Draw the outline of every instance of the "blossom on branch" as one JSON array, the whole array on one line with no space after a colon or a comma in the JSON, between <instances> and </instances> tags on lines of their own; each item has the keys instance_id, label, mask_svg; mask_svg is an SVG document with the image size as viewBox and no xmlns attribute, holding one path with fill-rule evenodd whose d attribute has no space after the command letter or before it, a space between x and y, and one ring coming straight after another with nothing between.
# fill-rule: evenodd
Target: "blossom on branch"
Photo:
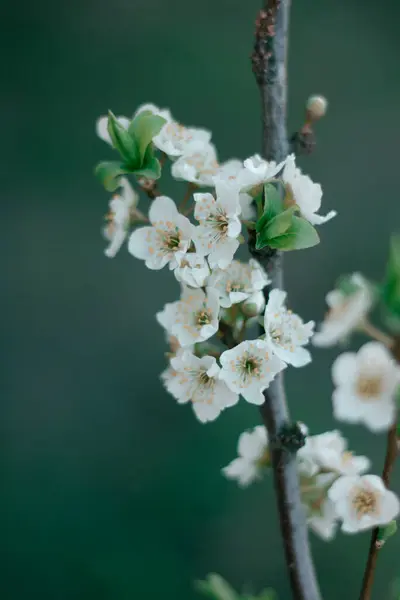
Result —
<instances>
[{"instance_id":1,"label":"blossom on branch","mask_svg":"<svg viewBox=\"0 0 400 600\"><path fill-rule=\"evenodd\" d=\"M218 378L220 369L214 357L206 356L199 358L192 353L184 350L171 359L171 369L163 374L163 379L167 389L179 403L192 402L194 412L197 418L203 423L215 420L223 410L236 404L239 399L238 395L230 390L222 380Z\"/></svg>"},{"instance_id":2,"label":"blossom on branch","mask_svg":"<svg viewBox=\"0 0 400 600\"><path fill-rule=\"evenodd\" d=\"M211 268L219 267L224 270L230 264L239 245L238 237L241 231L239 193L223 182L217 182L216 187L216 199L211 193L200 193L194 194L195 206L195 211L194 215L199 224L194 231L194 239L197 252L207 257Z\"/></svg>"},{"instance_id":3,"label":"blossom on branch","mask_svg":"<svg viewBox=\"0 0 400 600\"><path fill-rule=\"evenodd\" d=\"M193 232L193 226L187 218L179 213L173 200L165 196L159 196L152 202L149 213L149 219L152 226L139 228L131 234L128 246L129 252L137 258L144 260L147 267L154 270L162 269L167 263L171 270L179 266L190 245Z\"/></svg>"},{"instance_id":4,"label":"blossom on branch","mask_svg":"<svg viewBox=\"0 0 400 600\"><path fill-rule=\"evenodd\" d=\"M357 456L347 450L347 441L338 430L333 430L317 435L307 437L305 445L297 452L297 456L299 463L300 471L307 474L309 476L313 476L322 470L344 475L354 475L363 473L368 470L370 463L369 459L365 456Z\"/></svg>"},{"instance_id":5,"label":"blossom on branch","mask_svg":"<svg viewBox=\"0 0 400 600\"><path fill-rule=\"evenodd\" d=\"M349 278L347 289L336 289L328 293L326 297L326 301L329 307L329 312L327 313L319 331L313 336L313 344L317 346L324 347L332 346L348 337L352 331L358 328L371 308L373 300L369 287L363 277L360 274L356 273Z\"/></svg>"},{"instance_id":6,"label":"blossom on branch","mask_svg":"<svg viewBox=\"0 0 400 600\"><path fill-rule=\"evenodd\" d=\"M263 268L252 258L247 264L234 259L225 270L219 269L214 270L209 279L209 286L217 290L219 294L221 307L228 308L235 304L242 302L248 299L256 293L262 290L270 281Z\"/></svg>"},{"instance_id":7,"label":"blossom on branch","mask_svg":"<svg viewBox=\"0 0 400 600\"><path fill-rule=\"evenodd\" d=\"M399 515L400 505L398 497L386 488L381 478L374 475L365 475L361 476L341 476L328 491L328 498L333 502L336 513L342 522L342 532L352 533L387 524Z\"/></svg>"},{"instance_id":8,"label":"blossom on branch","mask_svg":"<svg viewBox=\"0 0 400 600\"><path fill-rule=\"evenodd\" d=\"M106 256L111 258L115 256L121 247L129 232L129 228L134 210L138 204L139 198L138 194L134 191L127 179L122 177L119 182L121 189L121 193L113 196L109 204L109 212L106 217L108 223L103 230L104 237L110 242L105 251Z\"/></svg>"},{"instance_id":9,"label":"blossom on branch","mask_svg":"<svg viewBox=\"0 0 400 600\"><path fill-rule=\"evenodd\" d=\"M321 498L315 500L314 504L310 507L306 507L309 509L309 515L307 519L307 523L310 529L324 541L329 541L333 539L337 530L338 518L333 502L326 496L322 495Z\"/></svg>"},{"instance_id":10,"label":"blossom on branch","mask_svg":"<svg viewBox=\"0 0 400 600\"><path fill-rule=\"evenodd\" d=\"M210 270L206 259L202 256L195 252L188 252L181 260L179 266L174 270L174 274L177 280L193 288L204 287L207 279L210 274Z\"/></svg>"},{"instance_id":11,"label":"blossom on branch","mask_svg":"<svg viewBox=\"0 0 400 600\"><path fill-rule=\"evenodd\" d=\"M320 184L315 183L306 175L302 174L301 170L295 166L295 155L287 156L285 167L281 178L286 186L286 190L292 204L297 204L303 217L308 220L311 224L316 225L323 224L337 215L336 211L330 211L326 216L322 216L316 213L321 208L322 190Z\"/></svg>"},{"instance_id":12,"label":"blossom on branch","mask_svg":"<svg viewBox=\"0 0 400 600\"><path fill-rule=\"evenodd\" d=\"M171 169L171 173L174 178L178 180L183 180L201 186L214 186L214 178L218 171L219 166L217 161L217 157L215 148L211 143L206 144L197 142L189 145L185 153L174 162Z\"/></svg>"},{"instance_id":13,"label":"blossom on branch","mask_svg":"<svg viewBox=\"0 0 400 600\"><path fill-rule=\"evenodd\" d=\"M332 368L332 377L336 388L332 396L335 419L352 423L362 423L375 432L386 430L396 421L396 407L395 396L400 380L400 368L383 345L378 342L370 342L363 345L357 354L348 352L341 354L334 362Z\"/></svg>"},{"instance_id":14,"label":"blossom on branch","mask_svg":"<svg viewBox=\"0 0 400 600\"><path fill-rule=\"evenodd\" d=\"M152 104L147 104L140 107L136 114L149 109L151 112L164 118L166 122L158 134L153 138L153 142L156 147L173 159L187 153L191 145L195 144L204 145L209 144L211 137L211 132L202 129L186 127L173 119L169 110L165 109L160 109L156 106Z\"/></svg>"},{"instance_id":15,"label":"blossom on branch","mask_svg":"<svg viewBox=\"0 0 400 600\"><path fill-rule=\"evenodd\" d=\"M165 328L167 332L176 337L179 343L183 347L190 346L198 342L204 341L211 337L218 331L219 323L218 319L220 306L217 292L211 288L207 288L206 293L200 289L192 289L182 285L182 292L181 299L176 302L166 304L163 310L156 315L158 322Z\"/></svg>"},{"instance_id":16,"label":"blossom on branch","mask_svg":"<svg viewBox=\"0 0 400 600\"><path fill-rule=\"evenodd\" d=\"M239 437L237 450L239 456L222 469L222 473L229 479L237 480L238 484L242 487L246 487L254 481L261 478L263 470L269 465L269 460L268 439L267 432L264 426L257 426L251 431L243 432Z\"/></svg>"},{"instance_id":17,"label":"blossom on branch","mask_svg":"<svg viewBox=\"0 0 400 600\"><path fill-rule=\"evenodd\" d=\"M263 392L270 384L277 374L285 368L287 365L271 352L270 346L264 340L248 340L241 343L232 349L222 353L220 359L222 369L220 376L226 383L231 390L242 395L246 401L253 404L260 405L264 402Z\"/></svg>"},{"instance_id":18,"label":"blossom on branch","mask_svg":"<svg viewBox=\"0 0 400 600\"><path fill-rule=\"evenodd\" d=\"M274 353L283 361L296 367L300 367L308 364L311 360L311 355L303 346L308 343L310 338L313 334L314 325L314 321L310 321L306 323L297 315L285 307L286 292L274 288L270 293L264 316L265 339L270 345Z\"/></svg>"}]
</instances>

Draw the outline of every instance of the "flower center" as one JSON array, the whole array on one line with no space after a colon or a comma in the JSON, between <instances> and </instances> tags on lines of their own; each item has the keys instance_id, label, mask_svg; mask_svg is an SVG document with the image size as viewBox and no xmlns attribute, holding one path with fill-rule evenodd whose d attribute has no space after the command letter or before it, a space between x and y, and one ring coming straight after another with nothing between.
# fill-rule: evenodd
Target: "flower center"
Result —
<instances>
[{"instance_id":1,"label":"flower center","mask_svg":"<svg viewBox=\"0 0 400 600\"><path fill-rule=\"evenodd\" d=\"M201 385L205 387L213 387L213 386L215 382L214 378L208 376L206 372L205 371L201 371L198 376L198 380Z\"/></svg>"},{"instance_id":2,"label":"flower center","mask_svg":"<svg viewBox=\"0 0 400 600\"><path fill-rule=\"evenodd\" d=\"M169 135L174 138L178 141L182 141L184 140L188 141L192 139L192 136L188 132L187 128L177 122L172 122L174 123L170 123L166 126L166 130Z\"/></svg>"},{"instance_id":3,"label":"flower center","mask_svg":"<svg viewBox=\"0 0 400 600\"><path fill-rule=\"evenodd\" d=\"M242 371L245 376L256 376L260 375L261 360L254 356L247 355L242 358L241 367Z\"/></svg>"},{"instance_id":4,"label":"flower center","mask_svg":"<svg viewBox=\"0 0 400 600\"><path fill-rule=\"evenodd\" d=\"M364 401L373 400L377 398L380 394L382 390L382 381L381 377L360 376L357 382L357 391L358 393Z\"/></svg>"},{"instance_id":5,"label":"flower center","mask_svg":"<svg viewBox=\"0 0 400 600\"><path fill-rule=\"evenodd\" d=\"M178 250L180 245L180 233L176 231L172 231L170 232L166 232L164 235L164 240L165 246L169 249L167 250L173 251L173 252Z\"/></svg>"},{"instance_id":6,"label":"flower center","mask_svg":"<svg viewBox=\"0 0 400 600\"><path fill-rule=\"evenodd\" d=\"M226 291L227 293L234 292L239 292L243 290L244 289L244 285L241 283L237 282L233 282L229 280L229 281L226 282Z\"/></svg>"},{"instance_id":7,"label":"flower center","mask_svg":"<svg viewBox=\"0 0 400 600\"><path fill-rule=\"evenodd\" d=\"M195 321L197 325L202 326L210 324L212 320L212 313L210 309L202 309L197 312L195 317Z\"/></svg>"},{"instance_id":8,"label":"flower center","mask_svg":"<svg viewBox=\"0 0 400 600\"><path fill-rule=\"evenodd\" d=\"M271 457L269 447L267 446L260 457L261 458L257 458L256 465L261 468L263 467L267 467L271 466Z\"/></svg>"},{"instance_id":9,"label":"flower center","mask_svg":"<svg viewBox=\"0 0 400 600\"><path fill-rule=\"evenodd\" d=\"M352 504L356 512L358 520L365 515L372 514L376 514L378 507L378 499L376 494L371 491L363 489L360 489L356 495L352 498Z\"/></svg>"},{"instance_id":10,"label":"flower center","mask_svg":"<svg viewBox=\"0 0 400 600\"><path fill-rule=\"evenodd\" d=\"M341 458L343 466L348 464L352 461L353 457L353 452L349 451L344 451L346 452L343 452Z\"/></svg>"}]
</instances>

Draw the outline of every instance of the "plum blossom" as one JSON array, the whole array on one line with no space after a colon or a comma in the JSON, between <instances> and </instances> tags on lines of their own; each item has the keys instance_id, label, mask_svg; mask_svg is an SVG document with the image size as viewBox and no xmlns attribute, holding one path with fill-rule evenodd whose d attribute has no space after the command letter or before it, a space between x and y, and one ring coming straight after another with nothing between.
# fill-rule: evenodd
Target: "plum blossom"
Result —
<instances>
[{"instance_id":1,"label":"plum blossom","mask_svg":"<svg viewBox=\"0 0 400 600\"><path fill-rule=\"evenodd\" d=\"M238 395L230 390L223 381L218 378L220 369L214 357L206 356L199 358L189 351L183 351L171 359L171 369L162 376L167 389L179 403L192 402L193 409L196 416L203 423L215 420L225 408L235 405L239 399Z\"/></svg>"},{"instance_id":2,"label":"plum blossom","mask_svg":"<svg viewBox=\"0 0 400 600\"><path fill-rule=\"evenodd\" d=\"M400 380L400 368L393 359L386 348L380 342L369 342L362 346L358 353L347 352L340 355L335 361L332 367L332 377L336 388L332 396L334 413L336 419L352 423L362 423L375 432L386 430L396 421L396 410L395 396Z\"/></svg>"},{"instance_id":3,"label":"plum blossom","mask_svg":"<svg viewBox=\"0 0 400 600\"><path fill-rule=\"evenodd\" d=\"M264 340L256 340L250 341L248 340L241 343L232 349L223 352L220 358L222 369L220 376L226 383L231 390L242 395L247 402L258 405L262 404L264 400L262 392L268 387L277 374L285 368L286 364L271 352L270 346Z\"/></svg>"},{"instance_id":4,"label":"plum blossom","mask_svg":"<svg viewBox=\"0 0 400 600\"><path fill-rule=\"evenodd\" d=\"M392 492L387 490L381 478L374 475L365 475L361 476L341 476L328 491L328 496L334 505L335 512L342 522L342 531L348 533L354 533L378 526L386 525L399 515L400 505L398 497Z\"/></svg>"},{"instance_id":5,"label":"plum blossom","mask_svg":"<svg viewBox=\"0 0 400 600\"><path fill-rule=\"evenodd\" d=\"M314 503L314 507L310 511L307 521L309 528L324 541L328 541L332 540L336 533L338 522L338 518L336 513L335 506L331 500L327 497L321 496L321 498Z\"/></svg>"},{"instance_id":6,"label":"plum blossom","mask_svg":"<svg viewBox=\"0 0 400 600\"><path fill-rule=\"evenodd\" d=\"M216 182L216 199L211 193L200 193L194 194L195 206L195 211L194 215L199 224L194 233L197 253L207 256L211 268L217 267L224 269L230 264L239 245L238 237L241 231L239 196L238 192L232 189L224 182Z\"/></svg>"},{"instance_id":7,"label":"plum blossom","mask_svg":"<svg viewBox=\"0 0 400 600\"><path fill-rule=\"evenodd\" d=\"M133 189L127 179L122 177L119 181L121 189L121 193L113 196L109 204L109 212L106 217L107 223L103 230L104 237L110 242L105 251L106 256L111 258L115 256L121 247L129 232L129 228L132 217L139 200L139 196Z\"/></svg>"},{"instance_id":8,"label":"plum blossom","mask_svg":"<svg viewBox=\"0 0 400 600\"><path fill-rule=\"evenodd\" d=\"M282 169L286 163L286 160L279 163L272 161L269 162L263 159L260 155L257 154L244 161L244 172L241 179L246 183L240 190L247 191L252 187L265 183L275 177Z\"/></svg>"},{"instance_id":9,"label":"plum blossom","mask_svg":"<svg viewBox=\"0 0 400 600\"><path fill-rule=\"evenodd\" d=\"M336 211L330 211L326 216L322 216L316 213L321 208L322 190L320 184L314 182L306 175L302 174L301 170L295 166L295 154L287 156L285 167L282 175L282 179L286 186L292 197L293 204L297 204L303 217L309 221L312 225L318 225L326 222L336 216Z\"/></svg>"},{"instance_id":10,"label":"plum blossom","mask_svg":"<svg viewBox=\"0 0 400 600\"><path fill-rule=\"evenodd\" d=\"M214 178L218 171L219 166L217 161L217 157L215 148L211 143L205 144L202 142L194 142L187 147L187 151L174 162L171 169L171 173L174 178L178 180L182 180L190 182L198 186L214 186Z\"/></svg>"},{"instance_id":11,"label":"plum blossom","mask_svg":"<svg viewBox=\"0 0 400 600\"><path fill-rule=\"evenodd\" d=\"M301 471L306 472L310 477L316 474L321 470L343 475L355 475L363 473L368 470L370 463L369 459L365 456L357 456L347 450L347 441L338 430L333 430L317 435L307 437L305 445L297 452L297 457L299 461Z\"/></svg>"},{"instance_id":12,"label":"plum blossom","mask_svg":"<svg viewBox=\"0 0 400 600\"><path fill-rule=\"evenodd\" d=\"M110 135L108 131L108 115L99 118L96 122L96 132L99 138L112 146L112 141ZM128 129L130 123L129 119L123 116L118 116L117 121L126 129Z\"/></svg>"},{"instance_id":13,"label":"plum blossom","mask_svg":"<svg viewBox=\"0 0 400 600\"><path fill-rule=\"evenodd\" d=\"M174 274L177 280L193 288L204 287L207 279L210 274L210 270L206 259L202 256L194 252L191 252L186 254L181 261L179 266L174 270Z\"/></svg>"},{"instance_id":14,"label":"plum blossom","mask_svg":"<svg viewBox=\"0 0 400 600\"><path fill-rule=\"evenodd\" d=\"M131 234L128 245L129 252L137 258L144 260L147 267L154 270L159 270L169 263L169 268L173 269L179 266L189 247L192 238L193 226L187 218L179 213L173 200L165 196L158 196L151 205L149 213L150 226L139 228Z\"/></svg>"},{"instance_id":15,"label":"plum blossom","mask_svg":"<svg viewBox=\"0 0 400 600\"><path fill-rule=\"evenodd\" d=\"M219 323L218 319L219 315L219 304L218 293L211 288L207 288L206 293L201 289L193 289L182 285L182 292L181 299L176 302L166 304L163 310L156 315L157 320L166 330L170 334L176 337L179 343L182 347L186 347L198 342L205 341L218 331Z\"/></svg>"},{"instance_id":16,"label":"plum blossom","mask_svg":"<svg viewBox=\"0 0 400 600\"><path fill-rule=\"evenodd\" d=\"M326 297L326 301L329 307L329 311L320 327L320 331L316 332L313 338L313 344L317 346L324 347L332 346L346 338L353 330L357 329L365 318L371 307L373 300L371 292L364 278L359 273L355 273L349 278L349 283L352 288L350 294L338 288L329 292Z\"/></svg>"},{"instance_id":17,"label":"plum blossom","mask_svg":"<svg viewBox=\"0 0 400 600\"><path fill-rule=\"evenodd\" d=\"M214 270L209 279L209 285L219 292L221 307L228 308L234 304L242 302L261 290L270 282L267 275L262 267L253 258L247 264L234 259L225 270L219 269Z\"/></svg>"},{"instance_id":18,"label":"plum blossom","mask_svg":"<svg viewBox=\"0 0 400 600\"><path fill-rule=\"evenodd\" d=\"M222 469L222 473L229 479L237 480L239 486L246 487L254 481L261 478L263 470L269 465L268 437L265 427L261 426L256 426L253 430L244 432L239 437L237 450L239 456Z\"/></svg>"},{"instance_id":19,"label":"plum blossom","mask_svg":"<svg viewBox=\"0 0 400 600\"><path fill-rule=\"evenodd\" d=\"M303 346L308 343L310 338L313 334L314 321L310 321L306 323L297 315L285 307L286 292L276 289L270 291L268 302L265 310L264 321L266 340L270 345L274 353L282 360L296 367L300 367L308 364L311 360L311 355Z\"/></svg>"},{"instance_id":20,"label":"plum blossom","mask_svg":"<svg viewBox=\"0 0 400 600\"><path fill-rule=\"evenodd\" d=\"M161 109L152 104L147 104L142 106L138 109L137 114L145 110L149 110L155 114L164 118L166 122L158 134L153 138L153 142L156 147L173 159L182 155L189 151L189 149L194 143L200 147L209 143L211 138L211 132L202 129L187 127L174 120L168 109Z\"/></svg>"}]
</instances>

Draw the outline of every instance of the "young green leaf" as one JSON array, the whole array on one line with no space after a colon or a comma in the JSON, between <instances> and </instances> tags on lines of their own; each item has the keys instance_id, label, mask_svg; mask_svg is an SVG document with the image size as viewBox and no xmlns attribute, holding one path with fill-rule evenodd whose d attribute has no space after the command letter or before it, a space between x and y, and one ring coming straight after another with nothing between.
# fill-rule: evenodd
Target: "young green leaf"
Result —
<instances>
[{"instance_id":1,"label":"young green leaf","mask_svg":"<svg viewBox=\"0 0 400 600\"><path fill-rule=\"evenodd\" d=\"M139 177L143 177L147 179L155 180L160 178L161 174L161 165L158 159L153 156L143 165L143 167L135 171L135 175Z\"/></svg>"},{"instance_id":2,"label":"young green leaf","mask_svg":"<svg viewBox=\"0 0 400 600\"><path fill-rule=\"evenodd\" d=\"M135 140L117 119L110 110L109 112L108 121L108 131L114 147L120 154L126 164L133 170L139 166L140 166L139 159L139 151Z\"/></svg>"},{"instance_id":3,"label":"young green leaf","mask_svg":"<svg viewBox=\"0 0 400 600\"><path fill-rule=\"evenodd\" d=\"M382 287L382 300L389 312L396 318L400 318L400 235L395 235L391 237L390 251L385 280Z\"/></svg>"},{"instance_id":4,"label":"young green leaf","mask_svg":"<svg viewBox=\"0 0 400 600\"><path fill-rule=\"evenodd\" d=\"M270 220L280 214L284 209L283 203L280 191L277 186L271 183L266 183L264 186L264 215Z\"/></svg>"},{"instance_id":5,"label":"young green leaf","mask_svg":"<svg viewBox=\"0 0 400 600\"><path fill-rule=\"evenodd\" d=\"M138 145L140 161L144 160L146 151L154 136L158 134L161 129L166 122L166 121L163 117L154 114L149 111L143 111L134 118L129 127L129 134L134 137Z\"/></svg>"},{"instance_id":6,"label":"young green leaf","mask_svg":"<svg viewBox=\"0 0 400 600\"><path fill-rule=\"evenodd\" d=\"M210 573L205 581L200 581L196 582L196 587L198 591L209 596L215 600L239 600L238 594L234 590L220 575L214 573Z\"/></svg>"},{"instance_id":7,"label":"young green leaf","mask_svg":"<svg viewBox=\"0 0 400 600\"><path fill-rule=\"evenodd\" d=\"M125 165L115 161L106 161L98 164L95 169L95 175L101 182L107 191L113 192L118 188L119 184L119 177L130 172L129 171L125 166Z\"/></svg>"},{"instance_id":8,"label":"young green leaf","mask_svg":"<svg viewBox=\"0 0 400 600\"><path fill-rule=\"evenodd\" d=\"M385 544L388 539L394 535L397 531L397 525L396 520L391 520L388 524L384 526L379 528L377 538L377 544L381 547Z\"/></svg>"},{"instance_id":9,"label":"young green leaf","mask_svg":"<svg viewBox=\"0 0 400 600\"><path fill-rule=\"evenodd\" d=\"M283 235L276 237L269 241L268 245L272 248L284 251L297 250L308 248L317 245L320 240L317 232L313 226L306 220L300 217L292 216L292 223L289 229Z\"/></svg>"},{"instance_id":10,"label":"young green leaf","mask_svg":"<svg viewBox=\"0 0 400 600\"><path fill-rule=\"evenodd\" d=\"M290 227L292 223L293 215L298 209L297 204L289 208L276 216L269 221L266 226L266 234L270 240L271 239L280 236L287 232Z\"/></svg>"}]
</instances>

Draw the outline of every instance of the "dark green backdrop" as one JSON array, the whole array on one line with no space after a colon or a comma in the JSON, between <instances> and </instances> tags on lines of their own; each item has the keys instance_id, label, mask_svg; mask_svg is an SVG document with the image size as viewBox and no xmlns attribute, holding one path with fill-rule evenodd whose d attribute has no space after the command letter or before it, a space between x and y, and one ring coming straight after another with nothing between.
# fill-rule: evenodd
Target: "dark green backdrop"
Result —
<instances>
[{"instance_id":1,"label":"dark green backdrop","mask_svg":"<svg viewBox=\"0 0 400 600\"><path fill-rule=\"evenodd\" d=\"M0 595L3 600L61 600L196 599L191 580L218 570L237 587L274 586L283 600L290 598L270 480L243 492L220 476L219 469L235 456L238 433L258 423L258 412L244 402L205 427L196 422L189 407L182 407L163 392L158 376L164 365L164 338L153 314L177 295L177 284L168 272L150 272L124 250L114 261L103 257L104 242L99 233L109 197L92 177L93 164L110 153L94 134L94 120L109 108L129 116L138 104L148 101L170 107L181 121L211 128L222 159L259 151L259 105L249 61L258 0L205 0L195 3L182 0L42 0L38 2L1 1L2 76L1 107L2 250L3 268L1 363L3 370L1 401ZM339 274L358 269L378 279L383 269L389 233L399 225L398 156L400 87L398 25L400 10L395 0L294 0L291 37L289 124L292 131L300 122L304 100L310 93L321 92L330 99L329 116L318 126L318 151L301 164L325 189L325 209L338 208L339 217L321 229L322 244L287 258L286 278L293 308L306 318L320 318L324 310L324 295ZM356 599L369 536L339 537L330 545L311 538L325 600ZM332 428L330 365L337 351L314 351L315 363L303 370L289 370L287 384L293 415L306 421L314 432ZM355 427L342 427L356 452L372 455L374 471L380 472L385 439ZM389 585L398 572L399 535L381 554L375 599L389 598Z\"/></svg>"}]
</instances>

